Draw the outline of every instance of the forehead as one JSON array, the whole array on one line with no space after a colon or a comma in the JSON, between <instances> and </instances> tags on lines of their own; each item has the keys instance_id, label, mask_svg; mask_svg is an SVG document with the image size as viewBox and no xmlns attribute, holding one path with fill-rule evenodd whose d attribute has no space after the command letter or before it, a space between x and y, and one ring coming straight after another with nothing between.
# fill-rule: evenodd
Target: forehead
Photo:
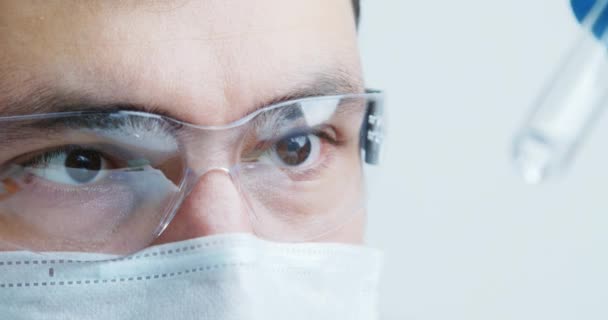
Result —
<instances>
[{"instance_id":1,"label":"forehead","mask_svg":"<svg viewBox=\"0 0 608 320\"><path fill-rule=\"evenodd\" d=\"M211 124L232 120L247 113L248 108L274 100L312 82L321 74L338 72L357 84L360 76L355 29L350 0L260 0L90 1L71 0L53 1L19 0L0 0L0 84L0 113L4 106L45 96L80 97L100 103L121 103L153 106L193 122Z\"/></svg>"}]
</instances>

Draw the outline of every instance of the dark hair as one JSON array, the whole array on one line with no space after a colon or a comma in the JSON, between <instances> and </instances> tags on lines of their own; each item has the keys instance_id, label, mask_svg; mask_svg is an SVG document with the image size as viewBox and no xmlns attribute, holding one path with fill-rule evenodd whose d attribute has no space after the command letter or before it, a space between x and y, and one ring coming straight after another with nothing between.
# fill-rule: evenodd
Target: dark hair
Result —
<instances>
[{"instance_id":1,"label":"dark hair","mask_svg":"<svg viewBox=\"0 0 608 320\"><path fill-rule=\"evenodd\" d=\"M354 8L354 13L357 25L359 23L360 15L360 0L352 0L353 10Z\"/></svg>"}]
</instances>

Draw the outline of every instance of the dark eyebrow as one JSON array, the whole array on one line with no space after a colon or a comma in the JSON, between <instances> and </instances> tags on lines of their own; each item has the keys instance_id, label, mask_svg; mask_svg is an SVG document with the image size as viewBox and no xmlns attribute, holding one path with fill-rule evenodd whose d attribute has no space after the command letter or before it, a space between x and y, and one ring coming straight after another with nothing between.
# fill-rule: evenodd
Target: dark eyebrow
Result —
<instances>
[{"instance_id":1,"label":"dark eyebrow","mask_svg":"<svg viewBox=\"0 0 608 320\"><path fill-rule=\"evenodd\" d=\"M90 112L137 111L151 113L187 122L185 119L181 119L171 111L171 106L156 106L117 102L107 103L99 103L85 97L80 97L73 94L61 94L46 88L31 92L27 96L16 99L4 105L0 105L0 117L35 114L85 111ZM310 97L336 95L354 93L362 93L363 89L360 79L343 70L337 70L333 72L323 72L316 75L311 82L302 84L288 92L277 96L267 101L252 106L247 115L259 109L275 104L292 100ZM247 116L243 114L236 118Z\"/></svg>"}]
</instances>

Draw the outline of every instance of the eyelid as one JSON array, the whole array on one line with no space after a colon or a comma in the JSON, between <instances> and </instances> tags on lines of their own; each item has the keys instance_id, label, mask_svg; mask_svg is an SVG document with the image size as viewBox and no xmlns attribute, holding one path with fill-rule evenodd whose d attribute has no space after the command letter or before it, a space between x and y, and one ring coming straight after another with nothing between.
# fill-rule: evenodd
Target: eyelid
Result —
<instances>
[{"instance_id":1,"label":"eyelid","mask_svg":"<svg viewBox=\"0 0 608 320\"><path fill-rule=\"evenodd\" d=\"M75 150L89 150L97 152L106 157L110 157L108 160L114 164L123 165L127 166L128 164L126 160L129 157L128 152L114 146L108 145L64 145L35 151L18 157L18 158L11 161L17 163L22 167L27 167L42 164L46 161L48 161L57 155L63 153L68 153ZM117 162L115 158L120 158Z\"/></svg>"},{"instance_id":2,"label":"eyelid","mask_svg":"<svg viewBox=\"0 0 608 320\"><path fill-rule=\"evenodd\" d=\"M269 143L273 144L279 141L292 137L308 135L314 135L323 139L327 142L333 145L337 145L340 143L336 130L330 125L320 125L322 126L310 127L302 127L291 129L287 132L278 134L274 137L269 138L260 140L262 142Z\"/></svg>"},{"instance_id":3,"label":"eyelid","mask_svg":"<svg viewBox=\"0 0 608 320\"><path fill-rule=\"evenodd\" d=\"M278 134L273 137L255 140L255 143L249 144L248 148L246 143L244 149L244 162L248 159L256 159L264 153L273 148L276 143L286 138L304 135L314 135L322 139L323 142L328 143L333 146L339 146L343 143L338 139L338 135L336 131L332 126L326 125L323 126L302 128L302 127L292 130L287 133Z\"/></svg>"}]
</instances>

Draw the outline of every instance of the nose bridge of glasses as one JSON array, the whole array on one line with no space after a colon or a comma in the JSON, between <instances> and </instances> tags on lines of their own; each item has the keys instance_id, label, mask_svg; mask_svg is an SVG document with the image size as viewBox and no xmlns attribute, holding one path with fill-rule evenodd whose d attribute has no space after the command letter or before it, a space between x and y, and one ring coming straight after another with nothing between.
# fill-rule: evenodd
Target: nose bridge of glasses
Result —
<instances>
[{"instance_id":1,"label":"nose bridge of glasses","mask_svg":"<svg viewBox=\"0 0 608 320\"><path fill-rule=\"evenodd\" d=\"M239 128L233 128L218 130L191 130L186 143L188 169L191 173L192 177L196 180L210 172L222 172L231 175L233 169L237 163L239 156L239 148L245 128L237 127Z\"/></svg>"}]
</instances>

